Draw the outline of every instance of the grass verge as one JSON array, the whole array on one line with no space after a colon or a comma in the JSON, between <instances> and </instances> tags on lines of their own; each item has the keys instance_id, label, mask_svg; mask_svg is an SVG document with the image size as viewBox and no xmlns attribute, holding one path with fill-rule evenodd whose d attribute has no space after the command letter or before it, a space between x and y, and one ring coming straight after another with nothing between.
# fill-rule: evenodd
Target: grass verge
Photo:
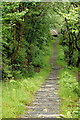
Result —
<instances>
[{"instance_id":1,"label":"grass verge","mask_svg":"<svg viewBox=\"0 0 80 120\"><path fill-rule=\"evenodd\" d=\"M4 81L2 84L2 88L3 86L2 93L2 118L16 118L26 110L25 106L28 105L30 105L33 100L34 100L34 96L35 92L39 89L41 85L45 80L51 69L51 66L49 64L50 57L53 51L52 44L54 42L51 42L50 46L49 44L49 54L48 54L44 56L45 58L44 60L46 64L46 66L42 69L41 70L38 74L37 72L33 78L28 78L24 79L22 78L18 80L10 80L10 81L5 83Z\"/></svg>"},{"instance_id":2,"label":"grass verge","mask_svg":"<svg viewBox=\"0 0 80 120\"><path fill-rule=\"evenodd\" d=\"M59 72L59 77L58 75L59 79L59 93L61 100L61 107L60 105L61 112L65 117L66 118L80 118L79 102L79 85L76 79L75 75L75 71L77 71L77 68L69 67L67 65L65 61L64 60L64 54L63 47L60 45L58 45L58 50L57 61L57 65L58 63L61 67L62 65L62 68Z\"/></svg>"}]
</instances>

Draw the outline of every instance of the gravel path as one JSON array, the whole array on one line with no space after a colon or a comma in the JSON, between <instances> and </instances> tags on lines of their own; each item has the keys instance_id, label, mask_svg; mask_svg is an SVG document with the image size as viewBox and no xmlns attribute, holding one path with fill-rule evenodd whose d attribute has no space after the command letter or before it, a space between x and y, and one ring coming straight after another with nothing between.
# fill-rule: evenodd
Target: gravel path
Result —
<instances>
[{"instance_id":1,"label":"gravel path","mask_svg":"<svg viewBox=\"0 0 80 120\"><path fill-rule=\"evenodd\" d=\"M22 116L25 118L57 118L61 117L59 107L60 103L60 99L58 95L58 81L57 76L59 68L60 69L58 65L56 65L56 52L57 54L56 41L53 45L54 50L53 53L53 54L50 60L50 63L52 67L52 69L44 84L42 86L36 93L35 95L35 99L32 105L33 106L25 106L29 109L26 114L27 115Z\"/></svg>"}]
</instances>

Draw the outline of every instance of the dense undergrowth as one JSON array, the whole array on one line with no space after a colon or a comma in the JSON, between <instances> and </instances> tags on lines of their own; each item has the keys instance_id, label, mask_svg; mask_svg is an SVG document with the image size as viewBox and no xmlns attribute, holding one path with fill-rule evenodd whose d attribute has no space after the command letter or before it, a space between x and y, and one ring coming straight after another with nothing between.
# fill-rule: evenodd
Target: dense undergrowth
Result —
<instances>
[{"instance_id":1,"label":"dense undergrowth","mask_svg":"<svg viewBox=\"0 0 80 120\"><path fill-rule=\"evenodd\" d=\"M79 90L80 92L79 87L79 85L77 79L76 81L76 77L75 72L79 69L69 66L68 67L66 61L65 63L64 51L63 46L59 45L58 46L57 62L57 65L58 63L61 67L62 65L62 68L59 72L59 77L58 75L59 79L59 88L60 86L59 90L59 94L61 98L61 104L60 108L62 113L65 117L66 118L78 118L80 117L79 102Z\"/></svg>"},{"instance_id":2,"label":"dense undergrowth","mask_svg":"<svg viewBox=\"0 0 80 120\"><path fill-rule=\"evenodd\" d=\"M53 42L49 45L48 49L49 49L48 53L43 57L45 58L44 61L45 65L43 69L41 69L39 73L35 73L34 77L24 78L26 79L22 78L17 80L12 79L8 82L3 82L2 86L3 86L2 96L3 100L2 105L3 105L2 110L2 117L5 118L14 118L19 117L19 115L26 111L25 105L30 105L34 98L34 95L37 90L38 90L41 85L45 80L45 79L49 73L49 72L51 68L51 66L49 64L49 60L53 50L52 46L51 48Z\"/></svg>"}]
</instances>

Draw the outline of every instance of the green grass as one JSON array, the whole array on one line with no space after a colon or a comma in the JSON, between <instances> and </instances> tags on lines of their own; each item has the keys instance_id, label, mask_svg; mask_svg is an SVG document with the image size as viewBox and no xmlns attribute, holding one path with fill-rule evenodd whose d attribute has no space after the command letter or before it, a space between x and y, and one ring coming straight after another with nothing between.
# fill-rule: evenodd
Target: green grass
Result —
<instances>
[{"instance_id":1,"label":"green grass","mask_svg":"<svg viewBox=\"0 0 80 120\"><path fill-rule=\"evenodd\" d=\"M63 47L61 45L57 45L58 52L57 53L57 59L56 63L61 66L63 67L68 65L67 64L64 60L65 59Z\"/></svg>"},{"instance_id":2,"label":"green grass","mask_svg":"<svg viewBox=\"0 0 80 120\"><path fill-rule=\"evenodd\" d=\"M16 117L24 111L25 105L31 105L29 104L33 101L34 97L34 94L39 88L44 81L46 77L46 74L48 74L49 70L41 70L41 72L37 74L36 74L34 78L23 79L15 81L16 80L9 80L11 81L7 83L3 83L3 111L2 111L3 113L3 117L6 118L14 118Z\"/></svg>"},{"instance_id":3,"label":"green grass","mask_svg":"<svg viewBox=\"0 0 80 120\"><path fill-rule=\"evenodd\" d=\"M69 67L68 67L66 62L64 60L64 54L63 47L60 45L58 45L58 50L57 61L57 65L58 63L61 67L62 65L62 68L59 72L59 77L58 75L59 79L59 95L61 99L61 107L60 105L61 112L65 117L66 118L79 118L80 116L78 105L79 103L78 97L79 93L78 94L79 90L79 86L75 76L75 71L77 71L77 68Z\"/></svg>"},{"instance_id":4,"label":"green grass","mask_svg":"<svg viewBox=\"0 0 80 120\"><path fill-rule=\"evenodd\" d=\"M66 69L62 69L59 73L59 83L60 87L59 94L61 98L61 110L65 117L67 118L71 118L74 117L72 118L78 117L77 114L75 114L78 110L78 96L77 92L79 88L78 87L78 82L76 80L75 76L74 76L72 71L67 68Z\"/></svg>"},{"instance_id":5,"label":"green grass","mask_svg":"<svg viewBox=\"0 0 80 120\"><path fill-rule=\"evenodd\" d=\"M0 120L2 117L2 82L0 82Z\"/></svg>"},{"instance_id":6,"label":"green grass","mask_svg":"<svg viewBox=\"0 0 80 120\"><path fill-rule=\"evenodd\" d=\"M16 80L12 79L14 80L10 80L10 81L5 83L4 81L2 84L3 88L2 93L2 117L5 118L16 118L20 116L20 114L24 113L27 109L25 107L26 105L30 105L34 99L34 95L35 93L40 87L45 80L51 69L51 66L49 64L50 57L52 53L53 50L52 45L53 42L51 42L51 44L49 46L49 54L45 55L44 58L45 65L43 69L40 69L42 70L38 73L35 73L34 77L30 78L27 78L23 79L23 78Z\"/></svg>"}]
</instances>

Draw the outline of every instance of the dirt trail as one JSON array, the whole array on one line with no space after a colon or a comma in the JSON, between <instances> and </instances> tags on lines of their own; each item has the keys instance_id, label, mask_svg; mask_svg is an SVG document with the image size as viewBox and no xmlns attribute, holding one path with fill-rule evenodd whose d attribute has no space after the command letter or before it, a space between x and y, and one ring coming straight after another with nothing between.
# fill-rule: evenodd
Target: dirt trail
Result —
<instances>
[{"instance_id":1,"label":"dirt trail","mask_svg":"<svg viewBox=\"0 0 80 120\"><path fill-rule=\"evenodd\" d=\"M53 53L53 54L50 60L50 64L52 65L52 69L44 84L41 87L36 93L35 95L35 99L32 105L33 106L25 106L29 109L26 114L27 115L22 116L25 118L57 118L61 116L60 113L59 107L60 103L60 99L58 95L58 77L57 79L59 67L56 63L56 58L57 52L56 41L53 45L54 50Z\"/></svg>"}]
</instances>

